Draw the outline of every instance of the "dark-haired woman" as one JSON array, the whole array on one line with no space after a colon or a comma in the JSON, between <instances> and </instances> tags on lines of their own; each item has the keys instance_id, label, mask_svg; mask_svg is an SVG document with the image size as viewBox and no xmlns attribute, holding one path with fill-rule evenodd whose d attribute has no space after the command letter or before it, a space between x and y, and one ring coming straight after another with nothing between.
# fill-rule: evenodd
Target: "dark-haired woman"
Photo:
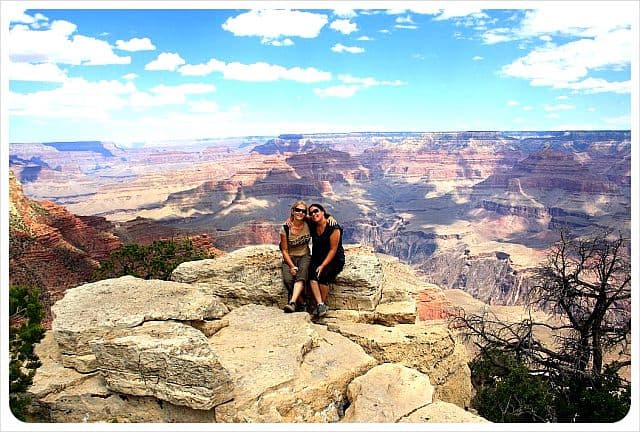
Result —
<instances>
[{"instance_id":1,"label":"dark-haired woman","mask_svg":"<svg viewBox=\"0 0 640 432\"><path fill-rule=\"evenodd\" d=\"M314 315L319 316L325 315L328 310L326 303L329 290L329 284L335 282L336 276L342 271L345 261L344 250L342 244L342 228L337 224L332 226L328 223L326 211L322 205L315 203L308 207L309 217L312 223L311 228L312 247L311 264L309 270L309 277L311 292L317 304Z\"/></svg>"}]
</instances>

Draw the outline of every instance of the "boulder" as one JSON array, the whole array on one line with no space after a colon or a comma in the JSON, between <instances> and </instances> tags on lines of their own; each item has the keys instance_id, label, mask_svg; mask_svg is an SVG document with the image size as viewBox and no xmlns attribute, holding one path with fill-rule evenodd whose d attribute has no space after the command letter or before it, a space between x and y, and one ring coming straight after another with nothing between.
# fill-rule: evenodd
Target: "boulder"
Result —
<instances>
[{"instance_id":1,"label":"boulder","mask_svg":"<svg viewBox=\"0 0 640 432\"><path fill-rule=\"evenodd\" d=\"M210 294L221 298L227 306L233 308L249 304L256 304L283 307L287 301L287 293L282 282L281 266L282 256L278 248L272 245L256 245L242 248L215 259L188 262L180 264L172 273L171 280L183 283L195 284L209 290ZM382 290L382 268L378 259L369 248L350 248L346 247L346 262L343 270L332 285L327 303L333 309L374 310L380 301Z\"/></svg>"},{"instance_id":2,"label":"boulder","mask_svg":"<svg viewBox=\"0 0 640 432\"><path fill-rule=\"evenodd\" d=\"M117 336L109 336L91 341L90 344L100 370L108 388L116 392L136 396L153 396L162 400L196 409L208 410L221 403L230 400L233 396L233 387L228 373L220 364L205 335L200 331L188 325L172 321L161 322L144 322L140 327L119 332Z\"/></svg>"},{"instance_id":3,"label":"boulder","mask_svg":"<svg viewBox=\"0 0 640 432\"><path fill-rule=\"evenodd\" d=\"M487 420L477 415L465 410L454 404L442 401L435 401L419 409L399 420L400 423L492 423Z\"/></svg>"},{"instance_id":4,"label":"boulder","mask_svg":"<svg viewBox=\"0 0 640 432\"><path fill-rule=\"evenodd\" d=\"M429 376L430 382L434 386L436 398L464 407L469 406L472 395L472 388L470 378L470 371L467 364L468 360L464 346L456 340L452 333L445 326L437 324L429 325L400 324L392 327L344 321L334 321L327 324L329 330L334 331L356 342L369 354L374 357L381 363L398 363L417 370Z\"/></svg>"},{"instance_id":5,"label":"boulder","mask_svg":"<svg viewBox=\"0 0 640 432\"><path fill-rule=\"evenodd\" d=\"M345 252L345 264L341 273L337 276L336 281L331 287L327 302L332 309L344 309L373 311L380 301L382 294L382 268L379 260L371 251L364 248L351 249L347 248Z\"/></svg>"},{"instance_id":6,"label":"boulder","mask_svg":"<svg viewBox=\"0 0 640 432\"><path fill-rule=\"evenodd\" d=\"M248 304L255 304L284 306L287 301L287 294L282 281L281 272L281 253L276 246L270 245L244 247L217 258L182 263L172 272L171 280L178 282L197 285L208 291L212 295L220 297L228 307L233 308Z\"/></svg>"},{"instance_id":7,"label":"boulder","mask_svg":"<svg viewBox=\"0 0 640 432\"><path fill-rule=\"evenodd\" d=\"M342 415L346 399L347 385L355 378L377 364L376 360L365 353L360 346L337 334L327 331L324 326L313 324L306 313L285 314L276 308L257 305L249 305L232 310L227 316L229 325L208 339L223 366L231 375L235 387L234 400L216 407L216 418L222 422L326 422L337 421Z\"/></svg>"},{"instance_id":8,"label":"boulder","mask_svg":"<svg viewBox=\"0 0 640 432\"><path fill-rule=\"evenodd\" d=\"M52 324L53 333L62 353L63 364L83 372L95 371L97 367L89 342L113 332L137 326L146 321L179 320L187 321L220 318L228 312L228 308L216 298L201 287L169 281L145 280L129 276L82 285L67 291L62 299L51 307L55 318Z\"/></svg>"},{"instance_id":9,"label":"boulder","mask_svg":"<svg viewBox=\"0 0 640 432\"><path fill-rule=\"evenodd\" d=\"M428 377L420 372L395 363L388 363L374 367L365 374L354 379L348 386L348 397L351 402L342 421L346 422L387 423L395 423L409 415L417 409L431 403L434 390L429 381Z\"/></svg>"},{"instance_id":10,"label":"boulder","mask_svg":"<svg viewBox=\"0 0 640 432\"><path fill-rule=\"evenodd\" d=\"M28 392L34 404L32 409L43 420L53 423L108 422L126 423L131 422L151 423L164 422L215 422L214 411L196 410L188 407L174 405L149 396L141 397L115 393L107 388L104 380L98 372L90 373L79 373L74 369L63 366L60 351L51 331L47 331L42 341L35 346L35 351L43 365L38 368Z\"/></svg>"},{"instance_id":11,"label":"boulder","mask_svg":"<svg viewBox=\"0 0 640 432\"><path fill-rule=\"evenodd\" d=\"M178 406L149 396L141 397L115 393L109 390L100 376L94 375L91 378L40 399L37 403L48 416L47 422L58 423L81 423L94 422L127 423L215 423L215 414L213 410L198 410L183 406Z\"/></svg>"}]
</instances>

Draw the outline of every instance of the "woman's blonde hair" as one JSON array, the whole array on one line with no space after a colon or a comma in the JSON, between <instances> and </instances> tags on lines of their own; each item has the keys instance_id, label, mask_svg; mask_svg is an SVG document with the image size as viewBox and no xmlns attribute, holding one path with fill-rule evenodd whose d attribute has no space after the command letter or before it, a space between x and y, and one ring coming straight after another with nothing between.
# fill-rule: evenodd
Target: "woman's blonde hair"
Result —
<instances>
[{"instance_id":1,"label":"woman's blonde hair","mask_svg":"<svg viewBox=\"0 0 640 432\"><path fill-rule=\"evenodd\" d=\"M306 208L304 209L308 209L308 207L305 201L300 200L295 202L294 202L291 207L290 214L290 219L294 220L293 219L293 209L299 206L300 205L302 205Z\"/></svg>"}]
</instances>

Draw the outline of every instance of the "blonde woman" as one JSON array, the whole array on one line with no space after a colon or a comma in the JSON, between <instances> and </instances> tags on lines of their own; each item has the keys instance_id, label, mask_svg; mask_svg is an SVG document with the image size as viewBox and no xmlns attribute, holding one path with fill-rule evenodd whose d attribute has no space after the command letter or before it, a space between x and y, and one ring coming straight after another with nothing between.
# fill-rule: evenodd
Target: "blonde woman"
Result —
<instances>
[{"instance_id":1,"label":"blonde woman","mask_svg":"<svg viewBox=\"0 0 640 432\"><path fill-rule=\"evenodd\" d=\"M304 311L306 307L303 295L308 278L308 272L310 261L310 252L309 243L311 239L311 233L309 225L306 220L307 212L307 204L303 201L296 201L291 207L289 221L281 226L280 231L280 246L283 258L282 269L283 281L289 295L289 299L288 304L284 307L284 311L288 313L299 311Z\"/></svg>"}]
</instances>

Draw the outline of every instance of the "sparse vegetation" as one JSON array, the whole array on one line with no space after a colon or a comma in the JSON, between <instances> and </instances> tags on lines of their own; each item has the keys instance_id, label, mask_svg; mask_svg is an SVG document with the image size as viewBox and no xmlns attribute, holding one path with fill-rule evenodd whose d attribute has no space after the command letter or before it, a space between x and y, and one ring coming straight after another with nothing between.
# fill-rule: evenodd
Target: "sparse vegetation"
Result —
<instances>
[{"instance_id":1,"label":"sparse vegetation","mask_svg":"<svg viewBox=\"0 0 640 432\"><path fill-rule=\"evenodd\" d=\"M94 280L131 275L145 279L155 279L168 280L173 270L180 264L184 262L212 258L211 254L204 250L196 248L189 239L156 240L149 245L129 244L112 253L108 260L104 261L94 275Z\"/></svg>"},{"instance_id":2,"label":"sparse vegetation","mask_svg":"<svg viewBox=\"0 0 640 432\"><path fill-rule=\"evenodd\" d=\"M471 364L473 378L477 393L473 403L479 414L494 422L615 422L623 418L630 408L630 382L620 376L621 368L631 366L629 348L631 330L630 311L630 253L629 240L621 236L611 237L610 232L601 232L587 239L571 238L569 232L563 230L547 261L537 269L537 285L530 291L529 306L543 307L557 318L559 324L536 322L533 318L517 323L503 322L489 314L459 316L452 323L463 330L478 348L478 355ZM540 339L537 330L549 328L554 336L551 342ZM613 354L615 359L607 361L607 354Z\"/></svg>"},{"instance_id":3,"label":"sparse vegetation","mask_svg":"<svg viewBox=\"0 0 640 432\"><path fill-rule=\"evenodd\" d=\"M39 359L34 350L35 345L44 337L44 329L41 324L43 316L43 306L39 296L39 290L35 288L29 289L22 286L14 286L9 289L9 347L10 353L9 376L9 396L10 408L15 417L23 421L27 421L30 399L26 392L28 388L32 383L36 370L41 364Z\"/></svg>"}]
</instances>

